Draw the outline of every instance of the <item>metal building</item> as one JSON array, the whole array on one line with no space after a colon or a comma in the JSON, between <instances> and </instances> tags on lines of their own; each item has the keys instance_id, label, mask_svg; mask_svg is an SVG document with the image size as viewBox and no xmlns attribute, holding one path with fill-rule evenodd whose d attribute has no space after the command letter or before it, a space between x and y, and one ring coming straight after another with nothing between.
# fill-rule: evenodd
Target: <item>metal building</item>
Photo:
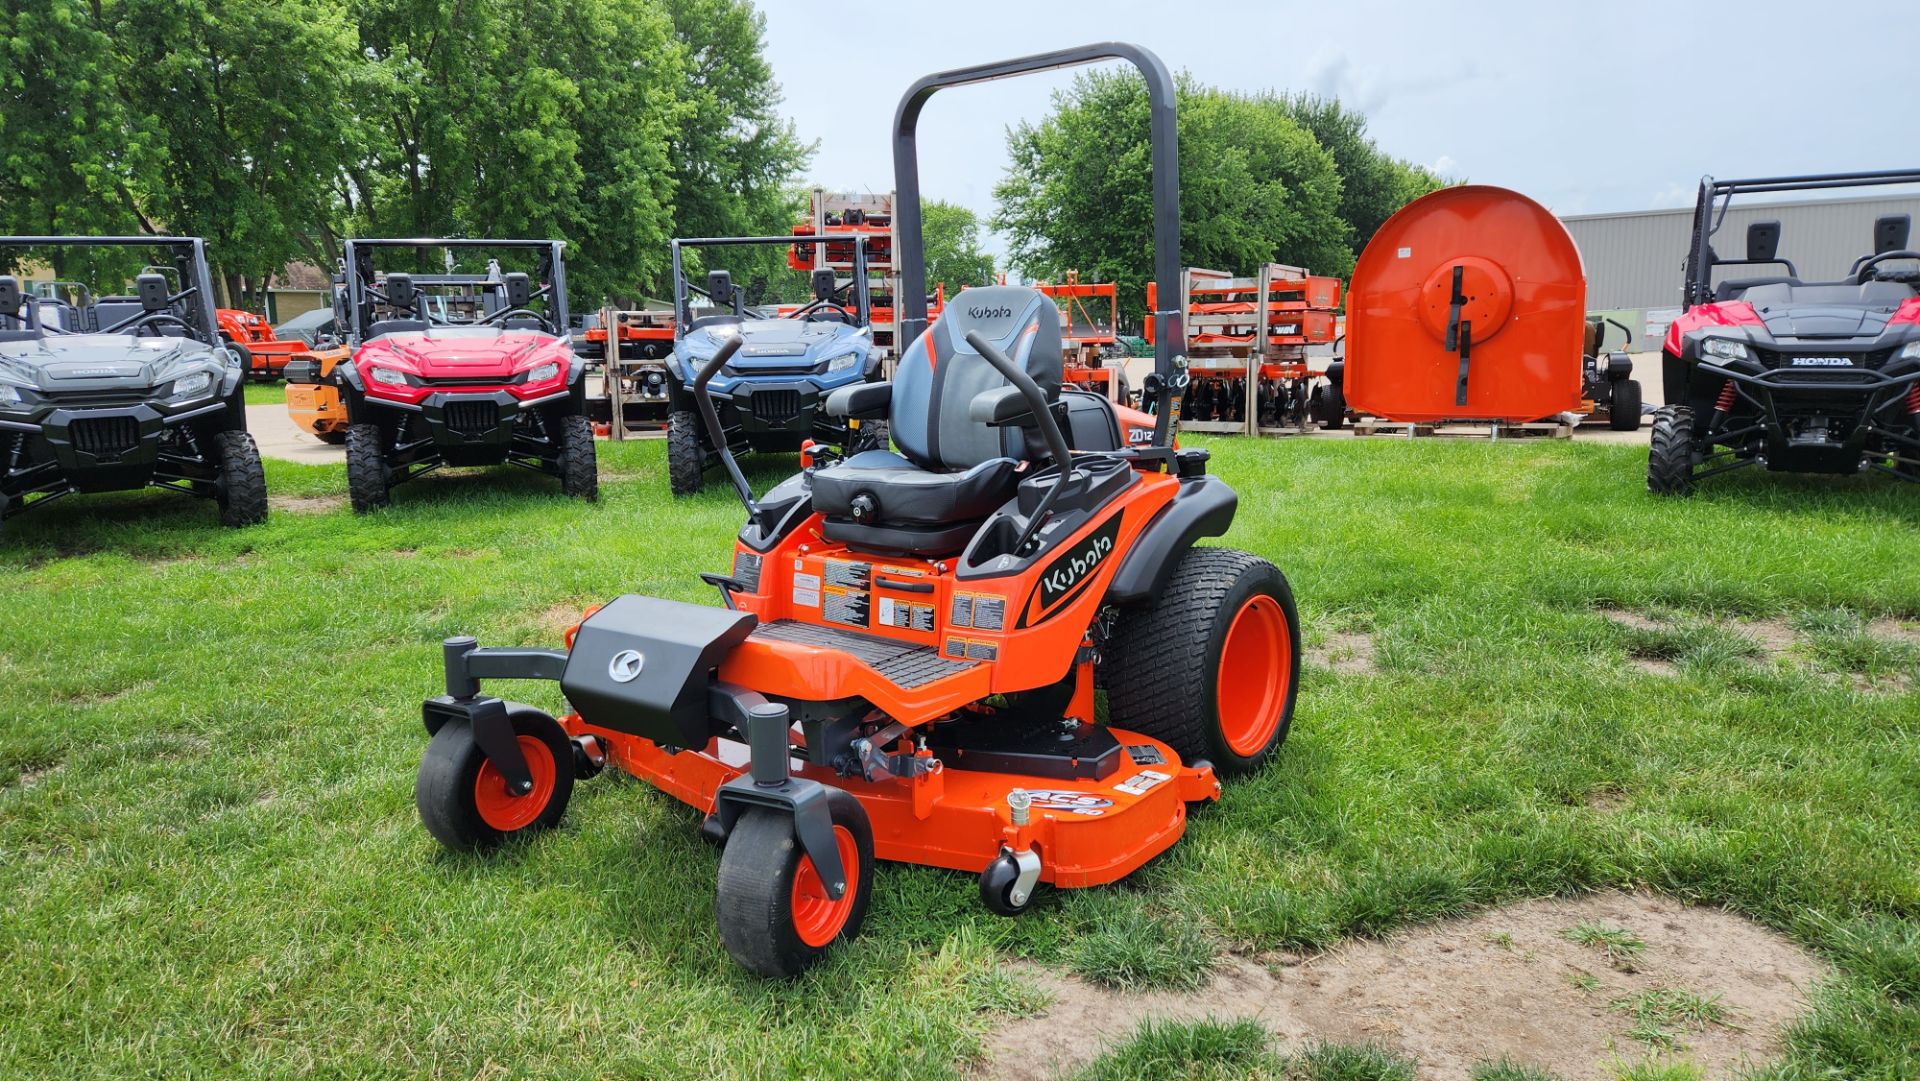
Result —
<instances>
[{"instance_id":1,"label":"metal building","mask_svg":"<svg viewBox=\"0 0 1920 1081\"><path fill-rule=\"evenodd\" d=\"M1592 311L1644 313L1649 323L1660 322L1658 311L1676 308L1681 302L1685 258L1690 238L1693 207L1562 217L1582 255L1588 282L1587 307ZM1908 213L1920 224L1920 195L1907 196L1802 200L1769 203L1744 201L1736 197L1714 240L1721 256L1735 258L1743 255L1747 223L1758 220L1781 221L1780 255L1791 260L1805 281L1835 280L1843 275L1854 260L1873 251L1872 228L1877 216ZM1920 229L1913 240L1920 244Z\"/></svg>"}]
</instances>

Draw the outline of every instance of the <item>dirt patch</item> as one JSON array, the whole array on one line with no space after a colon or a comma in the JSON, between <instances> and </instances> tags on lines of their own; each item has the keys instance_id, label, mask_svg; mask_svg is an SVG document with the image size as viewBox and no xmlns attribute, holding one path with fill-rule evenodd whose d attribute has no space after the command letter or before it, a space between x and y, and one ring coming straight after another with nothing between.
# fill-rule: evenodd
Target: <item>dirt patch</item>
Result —
<instances>
[{"instance_id":1,"label":"dirt patch","mask_svg":"<svg viewBox=\"0 0 1920 1081\"><path fill-rule=\"evenodd\" d=\"M1634 652L1629 656L1630 663L1640 671L1653 675L1668 678L1677 677L1680 673L1678 666L1666 659L1649 653Z\"/></svg>"},{"instance_id":2,"label":"dirt patch","mask_svg":"<svg viewBox=\"0 0 1920 1081\"><path fill-rule=\"evenodd\" d=\"M546 606L535 618L538 626L554 639L559 640L566 631L580 623L587 604L572 602L563 602Z\"/></svg>"},{"instance_id":3,"label":"dirt patch","mask_svg":"<svg viewBox=\"0 0 1920 1081\"><path fill-rule=\"evenodd\" d=\"M1913 678L1903 672L1875 675L1859 672L1849 673L1849 678L1854 692L1866 695L1899 695L1907 693L1913 686Z\"/></svg>"},{"instance_id":4,"label":"dirt patch","mask_svg":"<svg viewBox=\"0 0 1920 1081\"><path fill-rule=\"evenodd\" d=\"M1612 608L1599 609L1599 614L1618 625L1634 630L1646 632L1660 632L1670 629L1669 625L1634 611Z\"/></svg>"},{"instance_id":5,"label":"dirt patch","mask_svg":"<svg viewBox=\"0 0 1920 1081\"><path fill-rule=\"evenodd\" d=\"M1875 637L1901 642L1915 646L1920 646L1920 621L1904 620L1884 617L1872 621L1868 626L1867 631Z\"/></svg>"},{"instance_id":6,"label":"dirt patch","mask_svg":"<svg viewBox=\"0 0 1920 1081\"><path fill-rule=\"evenodd\" d=\"M1331 670L1336 674L1349 675L1371 674L1377 670L1375 662L1376 646L1370 634L1357 632L1329 633L1322 644L1307 651L1308 662Z\"/></svg>"},{"instance_id":7,"label":"dirt patch","mask_svg":"<svg viewBox=\"0 0 1920 1081\"><path fill-rule=\"evenodd\" d=\"M1777 1054L1781 1029L1804 1008L1808 989L1826 970L1800 947L1742 917L1643 894L1602 893L1578 898L1525 902L1466 919L1421 927L1390 940L1355 943L1310 959L1223 959L1209 985L1196 992L1129 994L1095 987L1049 969L1026 965L1026 974L1053 998L1048 1010L1015 1022L986 1042L993 1056L979 1073L990 1078L1054 1076L1071 1071L1129 1036L1143 1020L1255 1019L1290 1047L1309 1041L1378 1042L1417 1059L1422 1080L1466 1081L1475 1065L1503 1057L1571 1079L1606 1079L1614 1062L1639 1060L1652 1051L1644 1013L1624 1005L1672 999L1712 1003L1719 1021L1665 1020L1664 1034L1679 1046L1658 1053L1668 1060L1689 1059L1716 1077ZM1641 944L1629 972L1609 965L1605 951L1572 930L1582 926L1619 930Z\"/></svg>"},{"instance_id":8,"label":"dirt patch","mask_svg":"<svg viewBox=\"0 0 1920 1081\"><path fill-rule=\"evenodd\" d=\"M298 514L318 514L329 513L339 510L345 506L347 501L345 495L330 495L303 497L274 495L269 497L270 508L278 512Z\"/></svg>"},{"instance_id":9,"label":"dirt patch","mask_svg":"<svg viewBox=\"0 0 1920 1081\"><path fill-rule=\"evenodd\" d=\"M1735 630L1752 640L1769 659L1774 659L1788 652L1797 643L1797 636L1791 625L1784 620L1774 619L1732 621L1729 625Z\"/></svg>"},{"instance_id":10,"label":"dirt patch","mask_svg":"<svg viewBox=\"0 0 1920 1081\"><path fill-rule=\"evenodd\" d=\"M10 787L17 791L25 791L36 786L65 768L64 763L54 762L45 765L32 767L17 775Z\"/></svg>"}]
</instances>

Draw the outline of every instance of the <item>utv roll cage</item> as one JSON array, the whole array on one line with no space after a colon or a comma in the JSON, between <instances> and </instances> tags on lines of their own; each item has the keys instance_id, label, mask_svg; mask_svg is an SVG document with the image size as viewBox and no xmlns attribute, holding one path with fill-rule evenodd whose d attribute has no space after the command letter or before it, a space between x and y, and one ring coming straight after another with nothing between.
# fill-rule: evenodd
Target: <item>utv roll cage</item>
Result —
<instances>
[{"instance_id":1,"label":"utv roll cage","mask_svg":"<svg viewBox=\"0 0 1920 1081\"><path fill-rule=\"evenodd\" d=\"M357 239L344 242L341 281L345 302L345 335L353 345L394 329L424 330L433 325L472 326L512 323L515 315L530 316L549 323L555 334L565 335L569 326L563 252L565 241L518 239ZM395 271L380 279L372 263L375 250L451 251L466 249L524 249L541 253L535 276L542 283L536 290L526 273L490 271L486 274L419 274ZM457 323L431 314L424 289L478 289L487 313L471 322ZM411 318L375 318L380 307L411 313ZM549 307L545 313L530 310L527 305L544 297Z\"/></svg>"},{"instance_id":2,"label":"utv roll cage","mask_svg":"<svg viewBox=\"0 0 1920 1081\"><path fill-rule=\"evenodd\" d=\"M1687 259L1683 304L1688 308L1715 300L1715 289L1711 280L1714 266L1743 265L1784 265L1790 278L1799 278L1797 268L1788 260L1778 257L1779 223L1763 221L1749 224L1745 258L1719 257L1711 244L1735 195L1911 184L1920 184L1920 170L1905 169L1872 172L1840 173L1734 180L1716 180L1710 176L1701 179L1692 226L1692 237ZM1876 223L1874 257L1906 248L1908 234L1893 218ZM1853 275L1868 256L1854 262Z\"/></svg>"},{"instance_id":3,"label":"utv roll cage","mask_svg":"<svg viewBox=\"0 0 1920 1081\"><path fill-rule=\"evenodd\" d=\"M171 252L183 288L173 292L164 275L145 270L134 278L135 297L91 296L91 326L74 327L46 325L40 308L47 303L66 309L70 307L49 294L56 291L37 289L31 294L21 292L17 278L5 278L12 284L0 289L0 329L33 334L116 333L135 325L162 319L184 326L199 340L216 345L219 339L210 278L202 239L161 236L12 236L0 238L0 248L77 247L161 248ZM98 325L101 303L115 302L114 315L119 315L119 302L133 310L105 325ZM91 294L81 283L49 283L55 285L74 285ZM172 313L187 312L187 319Z\"/></svg>"},{"instance_id":4,"label":"utv roll cage","mask_svg":"<svg viewBox=\"0 0 1920 1081\"><path fill-rule=\"evenodd\" d=\"M674 288L675 332L676 340L694 328L692 293L707 298L715 308L727 309L737 318L745 318L745 307L739 288L733 284L730 272L723 269L709 270L705 288L689 283L684 272L682 249L691 248L769 245L791 247L806 240L790 235L776 236L674 239L670 244ZM812 299L786 318L800 318L824 305L847 310L836 298L851 291L854 304L850 314L856 326L870 325L872 308L867 255L868 238L860 234L833 235L832 242L853 244L855 268L850 283L839 285L835 271L824 266L811 271Z\"/></svg>"}]
</instances>

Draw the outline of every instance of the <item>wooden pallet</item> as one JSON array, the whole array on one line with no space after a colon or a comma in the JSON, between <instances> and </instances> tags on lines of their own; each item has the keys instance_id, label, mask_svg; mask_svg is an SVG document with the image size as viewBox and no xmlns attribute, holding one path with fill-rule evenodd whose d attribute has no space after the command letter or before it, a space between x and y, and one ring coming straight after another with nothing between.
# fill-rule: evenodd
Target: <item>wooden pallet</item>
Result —
<instances>
[{"instance_id":1,"label":"wooden pallet","mask_svg":"<svg viewBox=\"0 0 1920 1081\"><path fill-rule=\"evenodd\" d=\"M1399 422L1367 417L1352 422L1351 429L1355 436L1369 437L1485 439L1490 440L1540 438L1565 439L1572 437L1574 424L1559 420L1522 423L1482 421Z\"/></svg>"}]
</instances>

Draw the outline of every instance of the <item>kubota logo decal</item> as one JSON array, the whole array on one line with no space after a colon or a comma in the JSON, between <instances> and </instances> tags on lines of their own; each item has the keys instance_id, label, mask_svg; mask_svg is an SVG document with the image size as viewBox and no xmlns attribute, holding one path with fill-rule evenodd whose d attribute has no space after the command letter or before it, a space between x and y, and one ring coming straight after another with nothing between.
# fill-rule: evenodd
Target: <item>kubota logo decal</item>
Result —
<instances>
[{"instance_id":1,"label":"kubota logo decal","mask_svg":"<svg viewBox=\"0 0 1920 1081\"><path fill-rule=\"evenodd\" d=\"M644 656L638 651L629 649L618 652L609 662L608 671L609 677L616 682L623 683L631 682L640 675L644 667Z\"/></svg>"},{"instance_id":2,"label":"kubota logo decal","mask_svg":"<svg viewBox=\"0 0 1920 1081\"><path fill-rule=\"evenodd\" d=\"M1005 318L1012 317L1013 311L1010 306L1002 305L985 307L976 305L967 308L967 314L974 319Z\"/></svg>"},{"instance_id":3,"label":"kubota logo decal","mask_svg":"<svg viewBox=\"0 0 1920 1081\"><path fill-rule=\"evenodd\" d=\"M1036 616L1063 607L1065 601L1079 594L1114 551L1122 515L1116 513L1088 536L1073 545L1047 565L1040 577L1039 586L1022 619L1022 626L1042 622Z\"/></svg>"}]
</instances>

